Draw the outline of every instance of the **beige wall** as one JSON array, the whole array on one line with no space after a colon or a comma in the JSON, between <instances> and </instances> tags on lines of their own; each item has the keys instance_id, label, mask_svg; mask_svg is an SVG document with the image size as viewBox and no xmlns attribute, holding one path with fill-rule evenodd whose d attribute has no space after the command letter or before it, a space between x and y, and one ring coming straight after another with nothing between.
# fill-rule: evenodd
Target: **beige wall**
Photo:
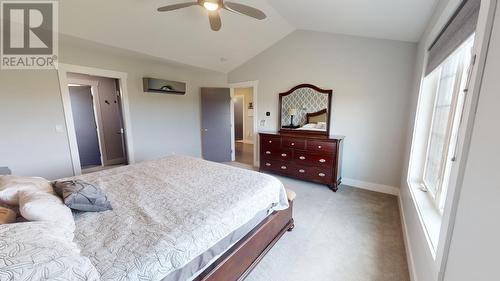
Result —
<instances>
[{"instance_id":1,"label":"beige wall","mask_svg":"<svg viewBox=\"0 0 500 281\"><path fill-rule=\"evenodd\" d=\"M253 120L253 116L249 116L249 103L253 103L253 88L235 88L234 93L235 96L243 96L244 98L244 119L243 117L244 123L244 141L247 143L253 143L253 133L254 135L253 128L254 125Z\"/></svg>"},{"instance_id":2,"label":"beige wall","mask_svg":"<svg viewBox=\"0 0 500 281\"><path fill-rule=\"evenodd\" d=\"M230 83L259 80L258 97L258 111L255 118L266 121L266 125L259 130L276 130L278 123L278 93L286 91L298 84L311 83L323 88L334 89L331 132L346 136L344 156L344 178L398 187L400 182L401 171L404 149L404 138L407 128L407 108L411 91L416 51L416 45L411 43L373 39L306 31L296 31L262 53L230 73L228 79ZM267 111L272 112L270 117L264 116Z\"/></svg>"},{"instance_id":3,"label":"beige wall","mask_svg":"<svg viewBox=\"0 0 500 281\"><path fill-rule=\"evenodd\" d=\"M173 153L201 156L200 118L200 107L199 90L201 86L223 86L227 83L225 74L180 65L125 51L71 38L62 37L60 41L60 58L63 63L101 68L128 73L128 88L135 159L139 161L156 158ZM72 175L72 167L57 73L53 71L0 70L0 166L9 166L14 174L33 175L55 178ZM142 80L143 76L162 78L187 82L187 92L184 96L144 93L142 89ZM65 132L56 132L56 126L62 126Z\"/></svg>"}]
</instances>

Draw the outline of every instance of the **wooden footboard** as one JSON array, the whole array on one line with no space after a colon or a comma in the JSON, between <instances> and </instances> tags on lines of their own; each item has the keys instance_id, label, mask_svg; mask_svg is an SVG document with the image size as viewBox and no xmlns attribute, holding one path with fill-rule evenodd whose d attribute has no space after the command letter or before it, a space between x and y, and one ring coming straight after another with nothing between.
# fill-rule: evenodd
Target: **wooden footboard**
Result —
<instances>
[{"instance_id":1,"label":"wooden footboard","mask_svg":"<svg viewBox=\"0 0 500 281\"><path fill-rule=\"evenodd\" d=\"M290 201L290 207L285 210L275 212L269 216L261 223L230 249L222 256L195 279L197 281L237 281L244 280L251 271L287 230L292 230L294 226L293 216L293 201Z\"/></svg>"}]
</instances>

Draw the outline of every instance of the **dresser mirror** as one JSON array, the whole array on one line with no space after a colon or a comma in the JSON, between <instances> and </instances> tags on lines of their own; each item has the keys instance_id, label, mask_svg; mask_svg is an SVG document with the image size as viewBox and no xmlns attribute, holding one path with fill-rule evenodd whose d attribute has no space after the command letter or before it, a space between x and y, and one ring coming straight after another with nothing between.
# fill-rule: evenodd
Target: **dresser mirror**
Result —
<instances>
[{"instance_id":1,"label":"dresser mirror","mask_svg":"<svg viewBox=\"0 0 500 281\"><path fill-rule=\"evenodd\" d=\"M331 108L332 90L327 90L308 84L301 84L284 93L279 94L279 101L280 113L279 124L280 132L288 132L312 134L329 135Z\"/></svg>"}]
</instances>

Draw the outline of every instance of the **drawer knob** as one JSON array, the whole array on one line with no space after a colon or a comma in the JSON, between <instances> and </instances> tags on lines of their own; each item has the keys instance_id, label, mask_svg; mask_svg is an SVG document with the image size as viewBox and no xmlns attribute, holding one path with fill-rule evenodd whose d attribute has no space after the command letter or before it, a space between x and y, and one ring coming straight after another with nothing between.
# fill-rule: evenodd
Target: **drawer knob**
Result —
<instances>
[{"instance_id":1,"label":"drawer knob","mask_svg":"<svg viewBox=\"0 0 500 281\"><path fill-rule=\"evenodd\" d=\"M318 149L322 149L322 146L320 145L319 144Z\"/></svg>"},{"instance_id":2,"label":"drawer knob","mask_svg":"<svg viewBox=\"0 0 500 281\"><path fill-rule=\"evenodd\" d=\"M269 140L269 143L272 143L272 140Z\"/></svg>"},{"instance_id":3,"label":"drawer knob","mask_svg":"<svg viewBox=\"0 0 500 281\"><path fill-rule=\"evenodd\" d=\"M300 169L299 172L300 173L305 173L305 170L304 169Z\"/></svg>"},{"instance_id":4,"label":"drawer knob","mask_svg":"<svg viewBox=\"0 0 500 281\"><path fill-rule=\"evenodd\" d=\"M288 168L285 166L281 166L282 171L283 170L286 170Z\"/></svg>"},{"instance_id":5,"label":"drawer knob","mask_svg":"<svg viewBox=\"0 0 500 281\"><path fill-rule=\"evenodd\" d=\"M323 173L322 173L317 174L321 177L325 177L326 175Z\"/></svg>"},{"instance_id":6,"label":"drawer knob","mask_svg":"<svg viewBox=\"0 0 500 281\"><path fill-rule=\"evenodd\" d=\"M284 153L280 155L283 157L286 157L287 155L288 154Z\"/></svg>"},{"instance_id":7,"label":"drawer knob","mask_svg":"<svg viewBox=\"0 0 500 281\"><path fill-rule=\"evenodd\" d=\"M299 159L301 160L305 160L307 158L303 156L300 156Z\"/></svg>"},{"instance_id":8,"label":"drawer knob","mask_svg":"<svg viewBox=\"0 0 500 281\"><path fill-rule=\"evenodd\" d=\"M320 159L319 162L324 163L327 161L324 159Z\"/></svg>"},{"instance_id":9,"label":"drawer knob","mask_svg":"<svg viewBox=\"0 0 500 281\"><path fill-rule=\"evenodd\" d=\"M270 155L272 153L270 151L266 151L266 154Z\"/></svg>"},{"instance_id":10,"label":"drawer knob","mask_svg":"<svg viewBox=\"0 0 500 281\"><path fill-rule=\"evenodd\" d=\"M294 146L296 144L292 142L291 145L292 146Z\"/></svg>"},{"instance_id":11,"label":"drawer knob","mask_svg":"<svg viewBox=\"0 0 500 281\"><path fill-rule=\"evenodd\" d=\"M272 165L269 163L264 164L269 167L270 166Z\"/></svg>"}]
</instances>

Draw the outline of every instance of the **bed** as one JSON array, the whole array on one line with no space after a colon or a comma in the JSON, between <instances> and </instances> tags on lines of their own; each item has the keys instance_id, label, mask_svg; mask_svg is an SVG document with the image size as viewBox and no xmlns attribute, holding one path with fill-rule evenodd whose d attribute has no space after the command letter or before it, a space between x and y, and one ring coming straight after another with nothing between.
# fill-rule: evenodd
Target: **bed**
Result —
<instances>
[{"instance_id":1,"label":"bed","mask_svg":"<svg viewBox=\"0 0 500 281\"><path fill-rule=\"evenodd\" d=\"M280 237L293 226L291 202L287 200L286 192L281 182L272 176L184 156L173 156L161 159L80 176L76 178L97 184L105 191L113 205L113 210L100 213L75 213L76 228L74 240L80 249L82 255L88 257L99 273L102 280L156 280L161 281L188 280L242 280Z\"/></svg>"}]
</instances>

